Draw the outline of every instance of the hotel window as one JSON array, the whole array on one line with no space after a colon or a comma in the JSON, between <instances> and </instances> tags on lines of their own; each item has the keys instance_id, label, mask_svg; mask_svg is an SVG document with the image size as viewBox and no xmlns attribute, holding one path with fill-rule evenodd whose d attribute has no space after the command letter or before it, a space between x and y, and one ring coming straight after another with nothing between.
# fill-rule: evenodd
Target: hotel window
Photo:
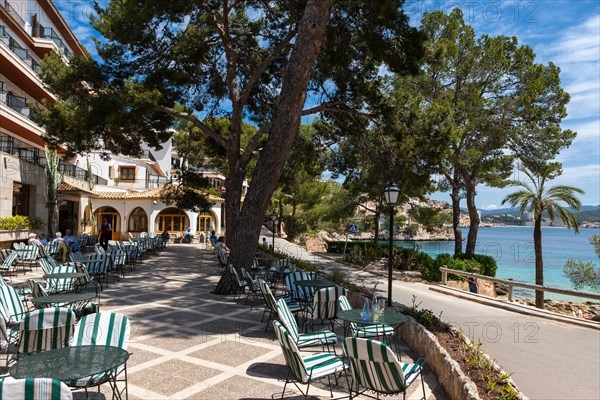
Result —
<instances>
[{"instance_id":1,"label":"hotel window","mask_svg":"<svg viewBox=\"0 0 600 400\"><path fill-rule=\"evenodd\" d=\"M120 166L119 169L119 177L121 181L135 181L135 177L136 167L134 166Z\"/></svg>"}]
</instances>

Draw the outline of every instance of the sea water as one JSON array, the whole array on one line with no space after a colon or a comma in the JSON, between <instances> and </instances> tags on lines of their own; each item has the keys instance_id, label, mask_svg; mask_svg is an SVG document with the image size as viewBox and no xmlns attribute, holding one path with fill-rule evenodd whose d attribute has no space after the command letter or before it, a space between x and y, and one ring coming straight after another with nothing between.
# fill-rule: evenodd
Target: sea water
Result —
<instances>
[{"instance_id":1,"label":"sea water","mask_svg":"<svg viewBox=\"0 0 600 400\"><path fill-rule=\"evenodd\" d=\"M516 281L535 284L535 256L533 238L533 227L504 226L502 227L485 227L478 230L476 253L488 255L494 257L497 262L497 268L496 277L503 279L511 278ZM544 268L544 286L568 289L573 289L571 282L563 272L564 263L569 259L595 263L596 267L600 267L600 261L595 253L593 245L589 243L589 238L594 235L600 235L600 229L580 228L578 235L571 229L555 227L542 227L542 248ZM438 254L444 253L453 254L454 250L454 241L424 241L422 242L395 242L399 245L406 247L418 246L421 250L434 257ZM515 289L517 293L531 298L533 292ZM561 299L567 297L561 295L546 293L547 298ZM463 229L463 252L466 245L468 229ZM587 300L580 297L581 301Z\"/></svg>"}]
</instances>

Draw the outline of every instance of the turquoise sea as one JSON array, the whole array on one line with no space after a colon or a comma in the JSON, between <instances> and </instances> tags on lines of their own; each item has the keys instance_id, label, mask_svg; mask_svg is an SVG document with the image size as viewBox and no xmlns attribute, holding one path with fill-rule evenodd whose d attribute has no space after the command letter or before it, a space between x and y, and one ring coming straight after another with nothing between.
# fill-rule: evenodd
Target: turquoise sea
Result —
<instances>
[{"instance_id":1,"label":"turquoise sea","mask_svg":"<svg viewBox=\"0 0 600 400\"><path fill-rule=\"evenodd\" d=\"M504 279L511 278L517 281L535 284L535 259L533 241L533 227L506 226L506 227L489 227L479 229L476 249L477 253L489 255L495 258L498 265L496 277ZM572 285L562 271L564 263L569 258L586 262L590 261L600 265L600 261L595 254L593 246L589 242L589 238L595 234L600 236L600 229L582 228L578 234L566 228L550 227L543 227L542 232L542 238L544 269L544 281L546 286L569 289L573 289ZM453 253L454 243L446 241L431 241L427 242L396 242L403 247L421 246L421 250L433 256L442 253ZM565 298L565 296L548 294L547 298ZM533 292L522 291L521 294L529 297ZM467 237L468 229L463 229L463 237ZM463 250L466 245L466 238L463 244Z\"/></svg>"}]
</instances>

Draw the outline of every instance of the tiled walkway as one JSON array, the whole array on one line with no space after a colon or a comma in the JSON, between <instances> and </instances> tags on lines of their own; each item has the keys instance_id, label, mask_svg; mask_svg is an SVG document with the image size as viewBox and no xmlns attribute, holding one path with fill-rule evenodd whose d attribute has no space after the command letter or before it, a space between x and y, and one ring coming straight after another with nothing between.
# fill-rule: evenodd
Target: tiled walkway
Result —
<instances>
[{"instance_id":1,"label":"tiled walkway","mask_svg":"<svg viewBox=\"0 0 600 400\"><path fill-rule=\"evenodd\" d=\"M260 305L252 310L241 301L238 306L231 298L211 294L218 280L216 259L211 251L199 245L171 245L165 250L146 260L124 279L104 289L101 296L101 311L113 311L123 313L130 318L132 327L128 350L132 354L128 363L129 399L269 399L281 397L285 378L287 373L280 347L272 338L272 328L264 334L265 323L260 322L264 307ZM425 379L428 399L446 399L435 377L428 369ZM310 388L311 398L330 398L326 380ZM339 386L334 386L334 396L338 398L347 396L345 379L341 378ZM293 385L287 385L285 399L303 398ZM414 384L407 398L418 399L422 393L420 384ZM411 357L415 356L406 348L400 348ZM339 343L336 350L341 351Z\"/></svg>"}]
</instances>

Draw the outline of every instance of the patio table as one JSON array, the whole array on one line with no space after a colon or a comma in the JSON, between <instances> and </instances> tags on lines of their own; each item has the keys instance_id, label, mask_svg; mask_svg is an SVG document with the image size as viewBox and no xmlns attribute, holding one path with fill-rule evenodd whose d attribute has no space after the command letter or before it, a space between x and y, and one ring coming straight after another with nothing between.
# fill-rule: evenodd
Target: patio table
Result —
<instances>
[{"instance_id":1,"label":"patio table","mask_svg":"<svg viewBox=\"0 0 600 400\"><path fill-rule=\"evenodd\" d=\"M328 280L299 280L295 282L296 285L301 286L310 287L314 288L319 289L336 286L336 283Z\"/></svg>"},{"instance_id":2,"label":"patio table","mask_svg":"<svg viewBox=\"0 0 600 400\"><path fill-rule=\"evenodd\" d=\"M52 273L43 275L44 280L45 279L67 279L72 278L72 279L85 277L84 276L86 275L83 273Z\"/></svg>"},{"instance_id":3,"label":"patio table","mask_svg":"<svg viewBox=\"0 0 600 400\"><path fill-rule=\"evenodd\" d=\"M109 382L115 397L121 399L120 393L116 388L116 369L127 362L129 354L126 350L117 347L97 345L89 346L74 346L28 354L14 364L9 370L10 375L17 379L45 377L64 381L68 386L70 382L93 376L100 376L95 382Z\"/></svg>"},{"instance_id":4,"label":"patio table","mask_svg":"<svg viewBox=\"0 0 600 400\"><path fill-rule=\"evenodd\" d=\"M339 310L336 317L344 321L344 337L347 337L348 328L348 324L353 323L364 325L384 325L393 326L395 330L396 341L396 354L400 357L399 345L397 338L397 330L399 326L405 323L408 319L406 316L400 313L387 309L382 313L380 313L376 321L372 315L366 320L363 318L362 309L353 309L349 310Z\"/></svg>"},{"instance_id":5,"label":"patio table","mask_svg":"<svg viewBox=\"0 0 600 400\"><path fill-rule=\"evenodd\" d=\"M80 308L84 305L88 303L96 297L96 293L64 293L60 294L38 297L32 298L31 301L36 308L41 308L57 306L68 306L72 308Z\"/></svg>"}]
</instances>

